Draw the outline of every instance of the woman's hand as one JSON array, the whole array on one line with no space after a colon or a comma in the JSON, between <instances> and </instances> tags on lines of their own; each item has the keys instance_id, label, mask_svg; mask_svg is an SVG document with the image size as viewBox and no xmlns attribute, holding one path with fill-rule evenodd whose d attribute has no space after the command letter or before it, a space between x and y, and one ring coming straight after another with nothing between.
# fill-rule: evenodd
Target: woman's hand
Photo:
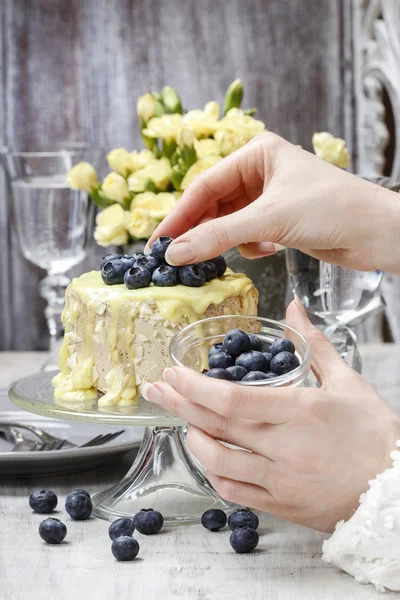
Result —
<instances>
[{"instance_id":1,"label":"woman's hand","mask_svg":"<svg viewBox=\"0 0 400 600\"><path fill-rule=\"evenodd\" d=\"M311 325L300 303L294 301L287 310L288 323L302 333L311 345L313 360L312 367L321 384L321 388L254 388L209 378L188 369L178 368L166 370L163 382L145 386L144 393L148 400L160 405L169 412L188 421L188 444L191 451L206 468L210 481L223 498L264 511L319 530L330 532L340 519L348 519L357 507L360 494L368 488L368 480L391 465L389 454L400 437L400 418L357 373L347 365L323 335ZM249 450L234 450L223 445L218 440Z\"/></svg>"},{"instance_id":2,"label":"woman's hand","mask_svg":"<svg viewBox=\"0 0 400 600\"><path fill-rule=\"evenodd\" d=\"M257 137L245 146L196 178L186 191L173 211L158 227L149 241L149 246L159 236L166 235L176 238L167 253L167 261L177 265L199 262L216 256L235 246L249 259L273 253L276 249L275 244L297 248L321 260L361 270L383 269L400 274L400 200L398 195L341 170L271 133L266 133Z\"/></svg>"}]
</instances>

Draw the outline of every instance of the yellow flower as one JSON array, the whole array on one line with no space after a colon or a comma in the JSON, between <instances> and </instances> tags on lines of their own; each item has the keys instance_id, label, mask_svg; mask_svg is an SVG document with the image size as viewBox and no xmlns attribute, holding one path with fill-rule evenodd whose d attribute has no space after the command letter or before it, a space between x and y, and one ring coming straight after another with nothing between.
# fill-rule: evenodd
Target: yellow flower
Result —
<instances>
[{"instance_id":1,"label":"yellow flower","mask_svg":"<svg viewBox=\"0 0 400 600\"><path fill-rule=\"evenodd\" d=\"M223 131L222 130L215 133L215 142L218 148L218 153L222 156L226 156L237 150L246 144L248 140L237 132Z\"/></svg>"},{"instance_id":2,"label":"yellow flower","mask_svg":"<svg viewBox=\"0 0 400 600\"><path fill-rule=\"evenodd\" d=\"M94 238L100 246L106 247L110 245L122 245L127 243L128 235L125 225L125 212L119 204L114 204L99 213L96 218L96 229L94 233Z\"/></svg>"},{"instance_id":3,"label":"yellow flower","mask_svg":"<svg viewBox=\"0 0 400 600\"><path fill-rule=\"evenodd\" d=\"M125 177L132 171L132 164L131 155L123 148L118 148L113 150L107 155L107 159L110 169Z\"/></svg>"},{"instance_id":4,"label":"yellow flower","mask_svg":"<svg viewBox=\"0 0 400 600\"><path fill-rule=\"evenodd\" d=\"M125 217L125 224L131 236L140 239L148 239L152 234L158 225L158 221L151 216L147 211L140 208L135 208L129 212L126 212Z\"/></svg>"},{"instance_id":5,"label":"yellow flower","mask_svg":"<svg viewBox=\"0 0 400 600\"><path fill-rule=\"evenodd\" d=\"M165 139L170 141L176 139L183 125L182 114L165 114L160 117L152 118L147 124L146 128L143 130L143 134L148 137Z\"/></svg>"},{"instance_id":6,"label":"yellow flower","mask_svg":"<svg viewBox=\"0 0 400 600\"><path fill-rule=\"evenodd\" d=\"M193 147L195 140L194 134L192 130L191 129L187 127L183 127L178 134L177 139L177 143L180 148L189 147Z\"/></svg>"},{"instance_id":7,"label":"yellow flower","mask_svg":"<svg viewBox=\"0 0 400 600\"><path fill-rule=\"evenodd\" d=\"M139 118L146 123L155 115L156 109L156 101L150 93L146 93L145 95L139 97L137 104L137 113Z\"/></svg>"},{"instance_id":8,"label":"yellow flower","mask_svg":"<svg viewBox=\"0 0 400 600\"><path fill-rule=\"evenodd\" d=\"M166 217L176 205L177 199L173 193L163 192L159 193L149 192L144 192L136 195L131 204L131 210L138 208L144 210L152 217L160 221Z\"/></svg>"},{"instance_id":9,"label":"yellow flower","mask_svg":"<svg viewBox=\"0 0 400 600\"><path fill-rule=\"evenodd\" d=\"M172 169L169 161L166 157L152 162L144 168L136 171L129 176L128 181L129 190L135 192L140 192L144 191L146 184L149 180L153 181L156 187L160 190L164 191L168 186L172 173Z\"/></svg>"},{"instance_id":10,"label":"yellow flower","mask_svg":"<svg viewBox=\"0 0 400 600\"><path fill-rule=\"evenodd\" d=\"M75 190L80 189L90 193L93 188L97 187L98 183L97 175L95 170L91 164L87 162L80 162L72 168L69 172L67 176L67 182L70 188Z\"/></svg>"},{"instance_id":11,"label":"yellow flower","mask_svg":"<svg viewBox=\"0 0 400 600\"><path fill-rule=\"evenodd\" d=\"M201 173L209 168L214 165L221 160L221 157L209 155L199 160L190 167L182 181L181 186L181 190L185 190L192 181Z\"/></svg>"},{"instance_id":12,"label":"yellow flower","mask_svg":"<svg viewBox=\"0 0 400 600\"><path fill-rule=\"evenodd\" d=\"M155 156L151 151L152 150L144 149L142 151L138 152L135 150L130 153L131 165L131 171L133 172L143 168L147 166L151 163L157 160Z\"/></svg>"},{"instance_id":13,"label":"yellow flower","mask_svg":"<svg viewBox=\"0 0 400 600\"><path fill-rule=\"evenodd\" d=\"M195 140L194 146L199 159L204 157L210 155L218 156L220 153L220 149L218 144L216 140L207 138L205 139Z\"/></svg>"},{"instance_id":14,"label":"yellow flower","mask_svg":"<svg viewBox=\"0 0 400 600\"><path fill-rule=\"evenodd\" d=\"M192 129L196 137L207 137L214 134L216 130L219 116L219 105L215 102L210 102L205 106L204 110L197 109L189 111L184 115L183 120L184 124Z\"/></svg>"},{"instance_id":15,"label":"yellow flower","mask_svg":"<svg viewBox=\"0 0 400 600\"><path fill-rule=\"evenodd\" d=\"M330 163L344 169L351 166L351 158L344 139L334 137L333 135L327 132L320 132L318 133L314 133L312 140L313 147L316 155L321 158Z\"/></svg>"},{"instance_id":16,"label":"yellow flower","mask_svg":"<svg viewBox=\"0 0 400 600\"><path fill-rule=\"evenodd\" d=\"M127 181L122 176L114 172L110 172L104 180L102 184L102 190L107 198L115 201L121 203L129 196L129 193Z\"/></svg>"},{"instance_id":17,"label":"yellow flower","mask_svg":"<svg viewBox=\"0 0 400 600\"><path fill-rule=\"evenodd\" d=\"M237 108L233 108L228 111L226 115L222 120L218 122L218 130L233 133L242 138L247 142L248 141L265 130L265 124L261 121L255 119L251 116L245 114L243 110Z\"/></svg>"}]
</instances>

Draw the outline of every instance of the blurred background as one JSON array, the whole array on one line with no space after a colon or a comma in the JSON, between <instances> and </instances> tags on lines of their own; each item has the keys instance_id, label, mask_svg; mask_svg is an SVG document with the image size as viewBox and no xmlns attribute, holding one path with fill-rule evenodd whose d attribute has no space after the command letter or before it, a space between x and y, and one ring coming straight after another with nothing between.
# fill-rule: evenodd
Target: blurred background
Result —
<instances>
[{"instance_id":1,"label":"blurred background","mask_svg":"<svg viewBox=\"0 0 400 600\"><path fill-rule=\"evenodd\" d=\"M363 175L399 175L395 132L399 82L396 67L384 69L381 45L386 43L385 60L398 65L400 41L399 0L246 0L169 0L3 0L0 4L0 64L1 82L0 105L0 145L19 151L51 150L60 143L83 143L108 150L120 146L130 149L142 147L137 125L136 102L139 95L167 84L178 90L186 107L198 107L210 100L222 101L226 87L239 76L244 83L246 106L256 106L266 127L309 150L314 131L327 131L345 139L353 157L353 170ZM0 175L0 350L38 350L48 348L48 333L43 312L44 304L36 290L44 271L24 259L11 227L9 197L2 169ZM395 339L400 336L400 313L395 306L397 280L388 277L383 288L388 306L385 317L373 320L361 335L366 339L380 338ZM104 250L94 246L88 257L69 273L96 268Z\"/></svg>"}]
</instances>

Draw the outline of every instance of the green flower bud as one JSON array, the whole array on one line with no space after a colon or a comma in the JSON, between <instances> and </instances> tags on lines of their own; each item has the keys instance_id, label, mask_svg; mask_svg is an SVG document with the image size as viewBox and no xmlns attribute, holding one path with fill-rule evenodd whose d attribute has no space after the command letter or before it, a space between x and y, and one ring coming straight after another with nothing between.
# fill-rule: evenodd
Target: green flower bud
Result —
<instances>
[{"instance_id":1,"label":"green flower bud","mask_svg":"<svg viewBox=\"0 0 400 600\"><path fill-rule=\"evenodd\" d=\"M224 100L224 114L226 114L230 109L235 108L240 108L243 97L244 92L242 83L240 79L235 79L228 88Z\"/></svg>"},{"instance_id":2,"label":"green flower bud","mask_svg":"<svg viewBox=\"0 0 400 600\"><path fill-rule=\"evenodd\" d=\"M257 108L250 108L245 110L244 109L244 114L249 116L253 116L257 111Z\"/></svg>"},{"instance_id":3,"label":"green flower bud","mask_svg":"<svg viewBox=\"0 0 400 600\"><path fill-rule=\"evenodd\" d=\"M182 115L182 107L180 99L178 94L173 88L169 86L165 86L162 91L161 97L167 113L174 114L178 113Z\"/></svg>"},{"instance_id":4,"label":"green flower bud","mask_svg":"<svg viewBox=\"0 0 400 600\"><path fill-rule=\"evenodd\" d=\"M180 186L185 174L180 168L178 165L177 165L172 168L172 171L171 182L175 189L179 191L180 190Z\"/></svg>"}]
</instances>

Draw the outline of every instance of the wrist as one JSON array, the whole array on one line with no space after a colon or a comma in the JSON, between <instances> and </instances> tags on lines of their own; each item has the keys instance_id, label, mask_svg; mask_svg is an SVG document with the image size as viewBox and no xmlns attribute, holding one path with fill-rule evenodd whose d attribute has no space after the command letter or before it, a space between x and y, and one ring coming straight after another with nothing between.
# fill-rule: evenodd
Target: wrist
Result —
<instances>
[{"instance_id":1,"label":"wrist","mask_svg":"<svg viewBox=\"0 0 400 600\"><path fill-rule=\"evenodd\" d=\"M400 195L397 193L382 187L374 186L374 192L373 197L371 197L369 214L370 214L371 231L370 246L372 259L372 263L376 269L387 271L394 274L400 275Z\"/></svg>"}]
</instances>

